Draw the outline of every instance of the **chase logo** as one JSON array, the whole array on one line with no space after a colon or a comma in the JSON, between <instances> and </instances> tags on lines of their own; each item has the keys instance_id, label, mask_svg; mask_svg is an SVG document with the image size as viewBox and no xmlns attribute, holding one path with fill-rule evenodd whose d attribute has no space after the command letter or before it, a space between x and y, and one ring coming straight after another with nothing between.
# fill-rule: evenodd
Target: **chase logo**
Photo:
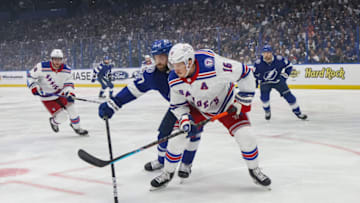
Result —
<instances>
[{"instance_id":1,"label":"chase logo","mask_svg":"<svg viewBox=\"0 0 360 203\"><path fill-rule=\"evenodd\" d=\"M278 73L276 69L273 69L273 70L266 72L265 72L264 76L264 80L268 81L272 81L273 80L277 77Z\"/></svg>"},{"instance_id":2,"label":"chase logo","mask_svg":"<svg viewBox=\"0 0 360 203\"><path fill-rule=\"evenodd\" d=\"M204 65L209 68L212 67L213 67L214 62L212 58L208 57L210 58L206 58L204 61Z\"/></svg>"},{"instance_id":3,"label":"chase logo","mask_svg":"<svg viewBox=\"0 0 360 203\"><path fill-rule=\"evenodd\" d=\"M124 71L117 71L112 73L113 79L114 80L118 80L127 79L128 77L128 73Z\"/></svg>"}]
</instances>

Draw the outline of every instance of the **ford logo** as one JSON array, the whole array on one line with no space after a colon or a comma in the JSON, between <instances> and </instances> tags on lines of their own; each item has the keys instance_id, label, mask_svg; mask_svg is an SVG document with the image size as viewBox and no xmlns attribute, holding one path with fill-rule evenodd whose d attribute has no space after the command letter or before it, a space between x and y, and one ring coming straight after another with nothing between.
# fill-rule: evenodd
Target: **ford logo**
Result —
<instances>
[{"instance_id":1,"label":"ford logo","mask_svg":"<svg viewBox=\"0 0 360 203\"><path fill-rule=\"evenodd\" d=\"M118 80L127 79L129 77L127 72L123 71L117 71L112 73L113 79L114 80Z\"/></svg>"}]
</instances>

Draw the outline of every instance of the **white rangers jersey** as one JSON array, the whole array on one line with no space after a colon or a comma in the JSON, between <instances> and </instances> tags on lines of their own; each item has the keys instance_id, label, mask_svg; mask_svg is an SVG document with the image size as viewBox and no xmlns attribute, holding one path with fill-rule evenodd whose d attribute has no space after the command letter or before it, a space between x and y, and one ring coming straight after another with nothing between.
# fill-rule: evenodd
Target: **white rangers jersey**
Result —
<instances>
[{"instance_id":1,"label":"white rangers jersey","mask_svg":"<svg viewBox=\"0 0 360 203\"><path fill-rule=\"evenodd\" d=\"M255 89L255 80L251 69L239 62L225 58L214 53L213 51L204 49L195 52L195 65L196 69L194 74L190 77L186 78L179 78L174 71L171 71L169 76L170 96L170 108L179 119L182 114L189 113L188 103L190 104L202 112L212 115L218 114L227 110L234 101L234 98L237 93L241 99L240 103L247 106L251 104ZM238 88L235 88L235 84L237 84Z\"/></svg>"},{"instance_id":2,"label":"white rangers jersey","mask_svg":"<svg viewBox=\"0 0 360 203\"><path fill-rule=\"evenodd\" d=\"M40 99L44 101L54 100L59 97L55 95L60 93L66 87L70 88L74 88L74 84L71 73L71 68L63 63L60 68L56 69L52 67L51 61L46 61L48 62L43 62L39 63L32 69L27 71L27 84L29 88L36 81L42 89L44 95Z\"/></svg>"}]
</instances>

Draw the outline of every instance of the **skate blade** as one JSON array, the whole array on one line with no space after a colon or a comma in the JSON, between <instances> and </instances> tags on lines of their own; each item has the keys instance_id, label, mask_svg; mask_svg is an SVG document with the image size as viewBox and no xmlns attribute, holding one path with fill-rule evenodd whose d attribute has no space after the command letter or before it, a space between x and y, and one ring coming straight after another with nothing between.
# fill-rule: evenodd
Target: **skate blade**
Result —
<instances>
[{"instance_id":1,"label":"skate blade","mask_svg":"<svg viewBox=\"0 0 360 203\"><path fill-rule=\"evenodd\" d=\"M185 184L188 178L180 178L180 182L178 183L182 184Z\"/></svg>"},{"instance_id":2,"label":"skate blade","mask_svg":"<svg viewBox=\"0 0 360 203\"><path fill-rule=\"evenodd\" d=\"M254 183L259 186L265 189L266 190L271 191L272 190L270 185L268 186L266 186L262 185L255 180L253 180Z\"/></svg>"},{"instance_id":3,"label":"skate blade","mask_svg":"<svg viewBox=\"0 0 360 203\"><path fill-rule=\"evenodd\" d=\"M159 187L155 187L151 186L149 190L151 192L158 191L162 190L166 188L167 184L166 184L164 185L163 185Z\"/></svg>"},{"instance_id":4,"label":"skate blade","mask_svg":"<svg viewBox=\"0 0 360 203\"><path fill-rule=\"evenodd\" d=\"M156 191L161 190L166 188L169 183L170 182L166 183L159 187L155 187L151 186L149 190L150 191Z\"/></svg>"}]
</instances>

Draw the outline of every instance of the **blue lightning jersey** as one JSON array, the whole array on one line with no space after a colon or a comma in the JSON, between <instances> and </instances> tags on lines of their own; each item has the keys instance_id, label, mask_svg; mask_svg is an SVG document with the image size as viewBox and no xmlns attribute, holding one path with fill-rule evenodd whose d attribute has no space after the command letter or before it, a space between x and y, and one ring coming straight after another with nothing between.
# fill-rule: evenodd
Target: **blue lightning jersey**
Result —
<instances>
[{"instance_id":1,"label":"blue lightning jersey","mask_svg":"<svg viewBox=\"0 0 360 203\"><path fill-rule=\"evenodd\" d=\"M257 81L258 80L262 84L278 83L280 80L280 76L282 76L287 79L291 72L292 68L292 64L285 58L279 55L273 55L273 61L270 63L268 63L263 60L263 56L255 62L254 67L254 75Z\"/></svg>"},{"instance_id":2,"label":"blue lightning jersey","mask_svg":"<svg viewBox=\"0 0 360 203\"><path fill-rule=\"evenodd\" d=\"M93 77L94 79L97 75L97 77L102 79L103 78L108 78L111 74L111 70L113 66L112 64L108 64L100 63L100 65L94 68L93 73Z\"/></svg>"},{"instance_id":3,"label":"blue lightning jersey","mask_svg":"<svg viewBox=\"0 0 360 203\"><path fill-rule=\"evenodd\" d=\"M169 95L169 86L167 80L169 75L169 71L163 72L158 70L155 66L151 66L146 68L140 75L140 76L131 83L124 88L116 95L114 99L113 99L118 106L121 106L136 99L150 90L155 90L159 92L162 96L162 97L168 101L170 100Z\"/></svg>"}]
</instances>

